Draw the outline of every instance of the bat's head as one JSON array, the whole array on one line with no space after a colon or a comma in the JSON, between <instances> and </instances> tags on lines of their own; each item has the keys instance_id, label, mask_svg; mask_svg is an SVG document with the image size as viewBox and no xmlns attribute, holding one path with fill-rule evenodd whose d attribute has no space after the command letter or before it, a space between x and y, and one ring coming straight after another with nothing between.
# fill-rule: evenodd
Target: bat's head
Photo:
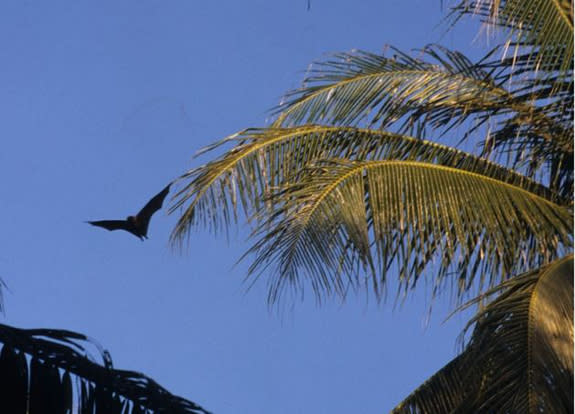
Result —
<instances>
[{"instance_id":1,"label":"bat's head","mask_svg":"<svg viewBox=\"0 0 575 414\"><path fill-rule=\"evenodd\" d=\"M128 216L126 219L127 222L133 225L136 225L137 221L135 216Z\"/></svg>"}]
</instances>

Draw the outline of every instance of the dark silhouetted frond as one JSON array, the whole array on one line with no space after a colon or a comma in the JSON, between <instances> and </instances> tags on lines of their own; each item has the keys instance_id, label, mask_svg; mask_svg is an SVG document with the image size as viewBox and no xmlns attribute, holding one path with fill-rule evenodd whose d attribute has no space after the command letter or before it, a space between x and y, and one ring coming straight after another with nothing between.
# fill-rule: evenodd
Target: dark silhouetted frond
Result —
<instances>
[{"instance_id":1,"label":"dark silhouetted frond","mask_svg":"<svg viewBox=\"0 0 575 414\"><path fill-rule=\"evenodd\" d=\"M74 413L131 414L139 413L208 414L210 413L195 403L171 394L151 379L140 373L113 369L110 365L110 358L103 352L102 357L107 366L101 365L92 360L85 346L92 341L85 336L71 331L44 329L20 329L0 324L0 343L2 347L0 354L0 411L13 414L28 413L70 414Z\"/></svg>"}]
</instances>

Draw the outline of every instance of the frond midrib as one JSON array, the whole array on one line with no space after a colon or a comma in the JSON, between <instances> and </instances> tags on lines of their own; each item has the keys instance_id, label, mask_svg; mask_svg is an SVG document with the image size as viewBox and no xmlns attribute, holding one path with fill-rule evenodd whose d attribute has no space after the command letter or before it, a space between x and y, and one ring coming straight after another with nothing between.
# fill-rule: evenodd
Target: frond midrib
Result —
<instances>
[{"instance_id":1,"label":"frond midrib","mask_svg":"<svg viewBox=\"0 0 575 414\"><path fill-rule=\"evenodd\" d=\"M552 2L558 11L559 14L561 18L567 25L571 32L572 37L573 35L573 23L569 17L565 12L565 11L561 6L560 2L557 0L552 0ZM571 6L572 8L572 1L570 1Z\"/></svg>"}]
</instances>

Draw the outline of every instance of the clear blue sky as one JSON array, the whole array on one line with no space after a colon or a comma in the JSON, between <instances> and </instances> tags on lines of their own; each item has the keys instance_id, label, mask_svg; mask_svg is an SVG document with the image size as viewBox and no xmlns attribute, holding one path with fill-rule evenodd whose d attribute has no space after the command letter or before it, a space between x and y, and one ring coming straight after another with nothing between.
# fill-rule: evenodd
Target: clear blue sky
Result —
<instances>
[{"instance_id":1,"label":"clear blue sky","mask_svg":"<svg viewBox=\"0 0 575 414\"><path fill-rule=\"evenodd\" d=\"M146 243L124 232L106 232L82 223L86 220L121 218L134 213L171 179L208 158L190 159L199 148L245 127L265 125L268 110L278 103L283 93L298 86L307 65L328 53L359 48L378 53L388 43L407 50L440 40L441 30L433 30L441 18L440 1L374 0L312 0L311 11L306 10L307 0L252 1L223 0L23 1L8 0L0 4L1 141L0 162L3 195L0 199L0 275L9 287L5 323L21 327L45 327L75 330L94 337L111 352L116 368L142 371L170 390L216 413L384 413L457 354L456 339L466 318L460 316L441 324L451 307L447 300L436 301L429 325L425 325L429 303L422 291L394 309L392 297L383 307L353 296L344 304L331 302L319 309L311 299L278 316L267 309L265 282L245 294L242 280L247 264L232 267L247 246L242 228L229 242L199 230L184 255L172 252L167 240L177 217L161 212L154 217ZM479 46L472 44L477 26L445 35L441 43L477 54Z\"/></svg>"}]
</instances>

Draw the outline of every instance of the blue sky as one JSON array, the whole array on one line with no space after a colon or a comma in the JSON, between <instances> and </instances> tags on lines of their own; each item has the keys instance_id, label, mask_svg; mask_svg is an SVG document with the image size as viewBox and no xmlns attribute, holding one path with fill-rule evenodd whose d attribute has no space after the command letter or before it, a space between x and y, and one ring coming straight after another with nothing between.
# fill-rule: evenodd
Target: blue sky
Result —
<instances>
[{"instance_id":1,"label":"blue sky","mask_svg":"<svg viewBox=\"0 0 575 414\"><path fill-rule=\"evenodd\" d=\"M381 307L361 296L317 307L311 298L278 315L267 308L265 283L257 284L247 295L242 281L248 263L232 266L247 247L245 226L228 242L199 229L183 254L169 249L168 236L177 218L160 211L152 221L148 241L143 243L127 233L109 232L86 225L85 220L121 218L134 213L166 183L210 157L192 160L193 154L203 146L246 127L264 126L270 110L287 90L297 87L307 66L329 53L357 48L379 53L387 43L408 50L441 40L444 45L479 54L476 24L442 37L440 1L312 0L309 12L306 0L276 1L195 1L191 0L53 1L3 1L0 6L0 76L3 92L0 102L2 147L0 163L4 197L0 198L0 275L7 284L5 323L28 328L45 327L75 330L96 338L112 355L116 368L142 371L173 392L194 401L216 413L380 413L388 410L457 354L456 339L466 319L460 316L441 324L452 307L446 298L436 302L429 323L424 285L400 307L393 307L393 296Z\"/></svg>"}]
</instances>

